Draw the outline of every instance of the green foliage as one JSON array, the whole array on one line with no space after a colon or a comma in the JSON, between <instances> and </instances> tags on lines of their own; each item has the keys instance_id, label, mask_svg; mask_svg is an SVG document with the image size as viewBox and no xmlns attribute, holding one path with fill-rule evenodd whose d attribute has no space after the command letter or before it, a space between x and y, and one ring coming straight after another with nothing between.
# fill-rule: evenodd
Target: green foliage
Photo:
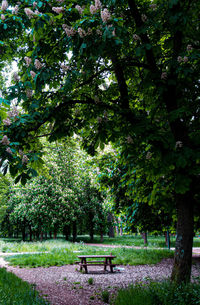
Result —
<instances>
[{"instance_id":1,"label":"green foliage","mask_svg":"<svg viewBox=\"0 0 200 305\"><path fill-rule=\"evenodd\" d=\"M35 305L47 305L48 303L40 297L39 298L38 292L31 287L31 285L23 281L10 272L7 272L4 268L0 268L0 304L5 305L15 304L22 305L26 304Z\"/></svg>"},{"instance_id":2,"label":"green foliage","mask_svg":"<svg viewBox=\"0 0 200 305\"><path fill-rule=\"evenodd\" d=\"M103 302L108 304L109 302L110 295L108 290L103 290L101 294L101 297Z\"/></svg>"},{"instance_id":3,"label":"green foliage","mask_svg":"<svg viewBox=\"0 0 200 305\"><path fill-rule=\"evenodd\" d=\"M200 289L199 283L187 284L183 284L179 286L173 284L169 282L160 282L162 283L154 282L149 283L139 283L127 289L121 289L118 293L114 305L146 305L144 304L153 305L161 305L159 304L165 305L169 304L176 305L200 305L199 297Z\"/></svg>"},{"instance_id":4,"label":"green foliage","mask_svg":"<svg viewBox=\"0 0 200 305\"><path fill-rule=\"evenodd\" d=\"M94 283L94 279L93 278L89 278L88 281L88 282L89 285L93 285Z\"/></svg>"}]
</instances>

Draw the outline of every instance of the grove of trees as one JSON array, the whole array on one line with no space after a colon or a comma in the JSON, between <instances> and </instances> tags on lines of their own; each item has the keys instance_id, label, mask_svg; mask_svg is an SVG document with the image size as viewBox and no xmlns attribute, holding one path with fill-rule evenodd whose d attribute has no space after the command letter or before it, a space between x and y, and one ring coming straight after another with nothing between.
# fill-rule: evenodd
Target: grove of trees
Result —
<instances>
[{"instance_id":1,"label":"grove of trees","mask_svg":"<svg viewBox=\"0 0 200 305\"><path fill-rule=\"evenodd\" d=\"M17 61L18 69L14 74L12 86L2 86L0 145L2 171L5 173L9 167L11 175L16 177L16 182L24 183L36 174L35 170L41 165L43 152L42 136L46 136L50 142L76 133L82 136L82 145L90 154L94 154L98 147L103 148L105 144L114 143L121 148L121 161L126 167L126 183L130 192L132 182L136 180L138 174L146 186L149 200L153 205L156 197L160 195L160 188L166 188L165 194L169 192L170 202L176 210L177 224L177 236L172 279L177 282L190 281L193 237L194 231L194 216L198 214L199 196L199 165L200 161L199 108L200 45L199 40L200 29L199 22L200 2L192 0L97 0L91 2L84 0L77 1L63 0L43 0L39 1L23 0L16 5L15 1L3 0L1 6L0 33L1 68L13 60ZM163 203L163 211L166 205L165 199Z\"/></svg>"}]
</instances>

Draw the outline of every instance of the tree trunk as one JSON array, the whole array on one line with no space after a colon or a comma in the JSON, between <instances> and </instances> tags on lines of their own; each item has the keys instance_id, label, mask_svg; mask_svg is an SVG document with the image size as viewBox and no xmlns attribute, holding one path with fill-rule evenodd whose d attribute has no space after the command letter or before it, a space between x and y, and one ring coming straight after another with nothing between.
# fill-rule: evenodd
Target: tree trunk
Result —
<instances>
[{"instance_id":1,"label":"tree trunk","mask_svg":"<svg viewBox=\"0 0 200 305\"><path fill-rule=\"evenodd\" d=\"M65 225L63 229L63 233L65 237L66 240L69 240L70 233L71 229L70 231L70 226L69 225Z\"/></svg>"},{"instance_id":2,"label":"tree trunk","mask_svg":"<svg viewBox=\"0 0 200 305\"><path fill-rule=\"evenodd\" d=\"M174 259L174 263L171 277L172 281L178 283L185 282L189 282L191 274L192 254L193 237L194 231L194 227L193 204L193 197L190 191L186 194L177 196L177 235L175 249Z\"/></svg>"},{"instance_id":3,"label":"tree trunk","mask_svg":"<svg viewBox=\"0 0 200 305\"><path fill-rule=\"evenodd\" d=\"M108 235L110 238L114 238L115 236L113 224L113 217L112 212L111 214L109 211L108 216L109 230Z\"/></svg>"},{"instance_id":4,"label":"tree trunk","mask_svg":"<svg viewBox=\"0 0 200 305\"><path fill-rule=\"evenodd\" d=\"M73 233L72 232L73 236L73 242L75 242L77 237L77 228L76 221L73 221L72 227Z\"/></svg>"},{"instance_id":5,"label":"tree trunk","mask_svg":"<svg viewBox=\"0 0 200 305\"><path fill-rule=\"evenodd\" d=\"M54 231L53 239L57 239L57 233L58 232Z\"/></svg>"},{"instance_id":6,"label":"tree trunk","mask_svg":"<svg viewBox=\"0 0 200 305\"><path fill-rule=\"evenodd\" d=\"M29 226L29 237L30 235L29 240L32 241L32 229L30 224Z\"/></svg>"},{"instance_id":7,"label":"tree trunk","mask_svg":"<svg viewBox=\"0 0 200 305\"><path fill-rule=\"evenodd\" d=\"M141 232L141 235L144 241L144 245L148 244L147 243L147 232L143 232L142 234Z\"/></svg>"}]
</instances>

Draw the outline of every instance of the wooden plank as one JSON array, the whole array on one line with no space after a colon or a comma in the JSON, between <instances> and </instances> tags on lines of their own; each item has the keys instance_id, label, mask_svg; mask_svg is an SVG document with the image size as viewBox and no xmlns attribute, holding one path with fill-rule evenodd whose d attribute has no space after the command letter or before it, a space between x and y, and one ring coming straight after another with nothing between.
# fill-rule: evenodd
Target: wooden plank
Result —
<instances>
[{"instance_id":1,"label":"wooden plank","mask_svg":"<svg viewBox=\"0 0 200 305\"><path fill-rule=\"evenodd\" d=\"M80 258L116 258L116 256L110 255L81 255L76 257Z\"/></svg>"}]
</instances>

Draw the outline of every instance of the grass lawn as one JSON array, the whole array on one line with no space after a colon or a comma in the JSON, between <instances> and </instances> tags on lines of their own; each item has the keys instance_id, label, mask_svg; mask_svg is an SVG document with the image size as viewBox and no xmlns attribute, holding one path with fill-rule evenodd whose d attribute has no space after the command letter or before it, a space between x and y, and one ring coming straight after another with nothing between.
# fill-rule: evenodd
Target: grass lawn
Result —
<instances>
[{"instance_id":1,"label":"grass lawn","mask_svg":"<svg viewBox=\"0 0 200 305\"><path fill-rule=\"evenodd\" d=\"M12 273L11 272L7 272L4 268L2 269L1 267L0 272L0 304L3 305L26 305L24 304L33 305L47 305L48 303L40 297L39 296L37 291L33 289L33 287L29 284L23 281L16 276Z\"/></svg>"},{"instance_id":2,"label":"grass lawn","mask_svg":"<svg viewBox=\"0 0 200 305\"><path fill-rule=\"evenodd\" d=\"M116 298L113 305L174 305L200 305L200 282L198 283L183 284L178 286L167 281L163 282L152 282L146 283L139 283L133 286L131 286L127 289L123 289L119 290Z\"/></svg>"},{"instance_id":3,"label":"grass lawn","mask_svg":"<svg viewBox=\"0 0 200 305\"><path fill-rule=\"evenodd\" d=\"M153 264L157 263L164 258L173 257L173 253L172 251L157 249L138 249L116 248L112 249L108 248L92 247L83 246L79 248L80 253L74 252L72 245L70 245L70 248L63 248L63 247L51 250L47 253L35 254L22 254L11 256L4 258L12 264L16 266L17 265L21 267L37 267L41 266L45 267L54 266L59 266L67 264L73 264L77 259L77 255L81 253L82 255L87 254L91 254L95 255L102 254L109 254L112 252L113 255L116 255L116 259L113 261L117 264L124 265L130 264L128 265Z\"/></svg>"}]
</instances>

